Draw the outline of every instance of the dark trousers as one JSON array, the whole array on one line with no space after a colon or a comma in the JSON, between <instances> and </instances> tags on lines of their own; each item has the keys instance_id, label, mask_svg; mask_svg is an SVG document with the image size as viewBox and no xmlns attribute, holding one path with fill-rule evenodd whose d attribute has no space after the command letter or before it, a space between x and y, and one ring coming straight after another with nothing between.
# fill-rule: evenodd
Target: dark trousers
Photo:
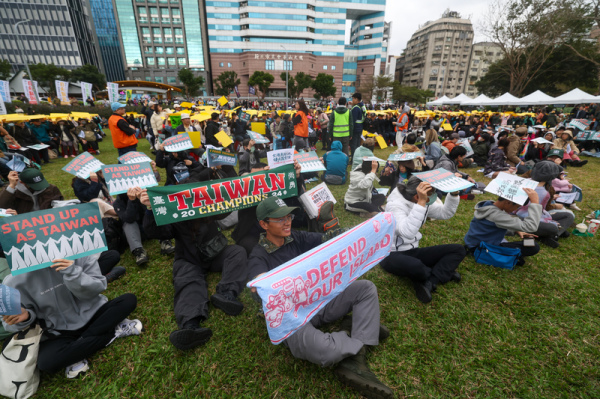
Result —
<instances>
[{"instance_id":1,"label":"dark trousers","mask_svg":"<svg viewBox=\"0 0 600 399\"><path fill-rule=\"evenodd\" d=\"M49 160L48 148L44 148L46 149L40 150L38 152L39 156L41 156L41 157L46 164L47 162L48 164Z\"/></svg>"},{"instance_id":2,"label":"dark trousers","mask_svg":"<svg viewBox=\"0 0 600 399\"><path fill-rule=\"evenodd\" d=\"M574 217L572 213L567 211L568 212L556 212L551 215L553 220L557 222L560 226L559 228L557 224L553 223L540 222L538 229L535 234L540 237L553 237L557 235L559 236L565 232L571 225L574 221Z\"/></svg>"},{"instance_id":3,"label":"dark trousers","mask_svg":"<svg viewBox=\"0 0 600 399\"><path fill-rule=\"evenodd\" d=\"M118 150L118 155L119 157L129 152L136 151L137 151L137 143L136 145L120 148L116 149Z\"/></svg>"},{"instance_id":4,"label":"dark trousers","mask_svg":"<svg viewBox=\"0 0 600 399\"><path fill-rule=\"evenodd\" d=\"M362 129L362 127L360 131L359 131L355 129L352 135L352 137L349 144L350 146L350 156L353 157L355 150L361 145Z\"/></svg>"},{"instance_id":5,"label":"dark trousers","mask_svg":"<svg viewBox=\"0 0 600 399\"><path fill-rule=\"evenodd\" d=\"M102 275L106 275L119 263L120 259L120 253L116 250L108 250L101 253L98 261Z\"/></svg>"},{"instance_id":6,"label":"dark trousers","mask_svg":"<svg viewBox=\"0 0 600 399\"><path fill-rule=\"evenodd\" d=\"M533 256L537 254L539 252L540 248L537 242L536 242L534 246L523 246L523 242L521 241L518 241L514 242L505 242L500 244L500 246L510 248L517 248L521 250L520 260L521 259L525 257Z\"/></svg>"},{"instance_id":7,"label":"dark trousers","mask_svg":"<svg viewBox=\"0 0 600 399\"><path fill-rule=\"evenodd\" d=\"M466 255L466 250L463 245L456 244L438 245L437 246L411 249L406 251L398 252L391 252L389 256L383 260L380 264L383 269L391 273L401 277L406 277L414 281L423 282L429 280L433 280L437 283L444 284L450 280L453 273L458 267Z\"/></svg>"},{"instance_id":8,"label":"dark trousers","mask_svg":"<svg viewBox=\"0 0 600 399\"><path fill-rule=\"evenodd\" d=\"M380 207L382 207L386 200L385 195L379 194L373 194L370 202L360 202L356 203L348 204L349 207L354 208L362 209L366 212L379 212L381 211Z\"/></svg>"},{"instance_id":9,"label":"dark trousers","mask_svg":"<svg viewBox=\"0 0 600 399\"><path fill-rule=\"evenodd\" d=\"M38 357L38 368L42 371L55 372L89 357L107 346L115 335L115 327L132 313L137 305L137 298L132 294L125 294L104 304L83 328L73 331L61 331L61 336L54 336L46 333L46 341L41 342Z\"/></svg>"},{"instance_id":10,"label":"dark trousers","mask_svg":"<svg viewBox=\"0 0 600 399\"><path fill-rule=\"evenodd\" d=\"M259 239L259 234L254 234L256 235L247 235L243 237L238 241L237 240L236 244L244 248L249 258L249 256L253 249L258 243Z\"/></svg>"},{"instance_id":11,"label":"dark trousers","mask_svg":"<svg viewBox=\"0 0 600 399\"><path fill-rule=\"evenodd\" d=\"M176 260L173 265L174 303L174 310L177 323L180 329L188 322L194 319L206 320L208 316L208 289L205 276L209 272L222 272L221 280L215 289L217 293L233 292L237 296L242 290L248 278L247 257L245 249L238 245L229 245L213 260L208 265L198 261L194 263L181 259Z\"/></svg>"}]
</instances>

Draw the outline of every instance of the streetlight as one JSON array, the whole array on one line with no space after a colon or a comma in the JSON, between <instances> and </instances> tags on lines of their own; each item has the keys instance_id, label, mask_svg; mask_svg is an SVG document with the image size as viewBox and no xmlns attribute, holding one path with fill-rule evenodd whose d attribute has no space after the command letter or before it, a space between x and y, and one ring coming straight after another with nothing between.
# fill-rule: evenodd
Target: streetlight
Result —
<instances>
[{"instance_id":1,"label":"streetlight","mask_svg":"<svg viewBox=\"0 0 600 399\"><path fill-rule=\"evenodd\" d=\"M290 64L286 64L287 58L288 53L286 47L285 48L282 44L281 47L282 48L285 50L286 56L285 54L284 64L284 68L286 72L286 108L288 108L289 104L289 91L288 93L289 86L288 67L286 67Z\"/></svg>"},{"instance_id":2,"label":"streetlight","mask_svg":"<svg viewBox=\"0 0 600 399\"><path fill-rule=\"evenodd\" d=\"M31 80L32 76L30 72L28 64L23 52L22 46L18 46L19 48L22 59L27 71L29 79ZM26 23L32 21L31 19L21 21L17 22L14 26L14 30L15 34L20 41L20 35L18 31L18 25L24 23Z\"/></svg>"}]
</instances>

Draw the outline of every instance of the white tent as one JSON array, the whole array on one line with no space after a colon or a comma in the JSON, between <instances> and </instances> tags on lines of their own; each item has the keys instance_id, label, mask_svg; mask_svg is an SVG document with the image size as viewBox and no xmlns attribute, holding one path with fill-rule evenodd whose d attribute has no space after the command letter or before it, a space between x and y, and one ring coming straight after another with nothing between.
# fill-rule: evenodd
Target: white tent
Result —
<instances>
[{"instance_id":1,"label":"white tent","mask_svg":"<svg viewBox=\"0 0 600 399\"><path fill-rule=\"evenodd\" d=\"M538 90L514 102L507 104L510 105L543 105L552 104L555 99L539 90Z\"/></svg>"},{"instance_id":2,"label":"white tent","mask_svg":"<svg viewBox=\"0 0 600 399\"><path fill-rule=\"evenodd\" d=\"M446 96L445 95L440 98L434 101L427 103L427 106L438 106L446 104L448 103L446 102L451 100Z\"/></svg>"},{"instance_id":3,"label":"white tent","mask_svg":"<svg viewBox=\"0 0 600 399\"><path fill-rule=\"evenodd\" d=\"M482 105L483 102L488 102L492 101L492 99L483 94L480 95L474 99L467 101L461 103L461 106L477 106Z\"/></svg>"},{"instance_id":4,"label":"white tent","mask_svg":"<svg viewBox=\"0 0 600 399\"><path fill-rule=\"evenodd\" d=\"M462 93L460 94L454 98L445 102L445 104L452 105L461 105L463 102L470 101L473 99L467 96L463 93Z\"/></svg>"},{"instance_id":5,"label":"white tent","mask_svg":"<svg viewBox=\"0 0 600 399\"><path fill-rule=\"evenodd\" d=\"M511 104L516 101L518 101L518 98L514 96L507 92L500 96L490 101L484 102L483 102L479 105L490 106L496 106L507 105Z\"/></svg>"},{"instance_id":6,"label":"white tent","mask_svg":"<svg viewBox=\"0 0 600 399\"><path fill-rule=\"evenodd\" d=\"M555 98L551 103L554 104L578 104L593 103L598 101L598 97L589 94L577 88L569 92Z\"/></svg>"}]
</instances>

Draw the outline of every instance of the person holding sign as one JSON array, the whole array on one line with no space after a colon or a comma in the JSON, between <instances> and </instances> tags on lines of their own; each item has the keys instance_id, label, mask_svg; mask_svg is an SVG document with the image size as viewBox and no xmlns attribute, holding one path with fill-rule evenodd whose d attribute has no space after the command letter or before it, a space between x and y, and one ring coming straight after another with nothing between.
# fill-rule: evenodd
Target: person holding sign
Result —
<instances>
[{"instance_id":1,"label":"person holding sign","mask_svg":"<svg viewBox=\"0 0 600 399\"><path fill-rule=\"evenodd\" d=\"M393 398L393 391L383 383L369 370L366 358L367 347L377 345L389 336L389 330L380 324L379 301L376 287L370 280L359 280L354 282L322 308L311 320L284 341L294 357L325 367L337 364L335 372L342 382L355 389L361 394L369 398ZM249 277L253 279L276 268L318 246L324 241L322 234L292 230L292 224L294 207L289 207L278 197L268 197L256 209L257 218L265 233L260 235L259 243L253 250L248 261ZM345 316L352 311L351 323L345 323L350 333L344 330L331 333L322 332L318 328L322 325L334 322ZM256 288L251 288L252 292L256 295ZM286 306L285 300L281 306Z\"/></svg>"},{"instance_id":2,"label":"person holding sign","mask_svg":"<svg viewBox=\"0 0 600 399\"><path fill-rule=\"evenodd\" d=\"M64 199L62 194L57 187L48 183L41 171L34 168L28 168L19 174L15 171L11 171L8 176L9 183L8 187L0 192L0 208L9 208L13 209L19 214L35 211L49 209L52 207L52 201Z\"/></svg>"},{"instance_id":3,"label":"person holding sign","mask_svg":"<svg viewBox=\"0 0 600 399\"><path fill-rule=\"evenodd\" d=\"M249 173L256 163L262 158L266 157L266 151L262 150L257 151L255 145L255 141L251 139L244 139L243 144L243 149L238 154L239 170L238 172L240 176L245 173Z\"/></svg>"},{"instance_id":4,"label":"person holding sign","mask_svg":"<svg viewBox=\"0 0 600 399\"><path fill-rule=\"evenodd\" d=\"M434 189L429 183L423 182L416 176L412 176L406 183L400 183L389 196L385 211L392 212L396 221L396 231L394 236L391 254L381 262L381 267L385 270L400 277L407 277L412 280L415 290L416 297L423 303L429 303L437 286L452 281L460 282L461 276L456 270L466 255L465 246L458 244L449 244L423 248L418 248L422 235L419 231L429 217L440 220L446 220L452 218L455 214L460 201L458 192L447 195L444 205L436 202L437 196Z\"/></svg>"},{"instance_id":5,"label":"person holding sign","mask_svg":"<svg viewBox=\"0 0 600 399\"><path fill-rule=\"evenodd\" d=\"M140 321L126 319L137 307L137 298L132 294L125 294L109 301L101 293L106 290L107 284L106 278L102 276L97 262L93 256L87 256L75 260L55 259L51 267L4 278L3 284L19 290L22 304L21 313L15 316L4 316L2 322L5 329L11 332L21 331L36 323L41 323L44 327L44 335L39 348L37 366L40 371L55 372L66 367L66 378L75 378L89 369L87 358L101 350L118 338L142 334L143 326Z\"/></svg>"},{"instance_id":6,"label":"person holding sign","mask_svg":"<svg viewBox=\"0 0 600 399\"><path fill-rule=\"evenodd\" d=\"M370 218L383 210L382 208L385 202L386 197L381 194L373 194L373 182L380 180L376 173L379 167L379 161L365 161L350 173L350 184L344 198L345 205L345 209L351 212L357 213L364 218Z\"/></svg>"},{"instance_id":7,"label":"person holding sign","mask_svg":"<svg viewBox=\"0 0 600 399\"><path fill-rule=\"evenodd\" d=\"M467 151L464 147L460 146L455 146L450 152L447 156L446 154L442 155L436 164L434 169L442 168L454 173L457 177L461 177L467 180L472 183L477 184L469 175L458 170L458 164L465 160ZM464 193L464 199L470 200L474 199L474 194L467 194L470 189Z\"/></svg>"},{"instance_id":8,"label":"person holding sign","mask_svg":"<svg viewBox=\"0 0 600 399\"><path fill-rule=\"evenodd\" d=\"M165 184L165 186L170 185L175 185L179 183L178 176L182 176L186 171L188 176L192 169L201 168L203 166L185 151L173 152L166 152L165 149L164 143L160 143L158 146L158 150L156 154L156 166L166 169L167 177Z\"/></svg>"},{"instance_id":9,"label":"person holding sign","mask_svg":"<svg viewBox=\"0 0 600 399\"><path fill-rule=\"evenodd\" d=\"M528 197L529 207L529 215L523 220L513 214L522 206L499 196L496 201L481 201L476 205L474 215L467 233L464 238L465 244L473 254L482 241L488 244L510 248L519 248L521 252L517 265L521 266L525 264L525 258L537 254L540 249L538 244L533 241L533 245L525 245L524 241L508 242L504 238L508 230L516 233L522 239L529 239L538 237L530 233L538 230L542 210L537 192L529 188L523 188Z\"/></svg>"},{"instance_id":10,"label":"person holding sign","mask_svg":"<svg viewBox=\"0 0 600 399\"><path fill-rule=\"evenodd\" d=\"M169 340L178 350L189 350L205 344L212 337L212 330L200 325L209 318L208 307L209 298L206 276L209 272L221 272L221 279L210 299L213 306L232 316L240 315L244 307L237 297L243 289L248 276L246 251L239 245L228 245L226 237L221 233L216 220L223 217L209 217L158 226L153 213L150 209L151 205L148 193L144 190L140 198L141 203L148 208L144 217L144 229L149 236L163 240L176 238L175 260L173 264L174 308L178 329L170 334ZM193 173L186 183L200 182L201 178Z\"/></svg>"}]
</instances>

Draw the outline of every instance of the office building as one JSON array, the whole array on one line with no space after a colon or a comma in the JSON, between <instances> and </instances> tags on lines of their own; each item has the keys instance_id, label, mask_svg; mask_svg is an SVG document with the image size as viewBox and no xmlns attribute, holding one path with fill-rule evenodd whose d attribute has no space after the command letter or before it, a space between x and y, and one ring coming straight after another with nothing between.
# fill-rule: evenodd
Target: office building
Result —
<instances>
[{"instance_id":1,"label":"office building","mask_svg":"<svg viewBox=\"0 0 600 399\"><path fill-rule=\"evenodd\" d=\"M103 65L106 78L109 82L114 81L125 80L125 74L124 63L115 14L113 0L89 0L91 12Z\"/></svg>"},{"instance_id":2,"label":"office building","mask_svg":"<svg viewBox=\"0 0 600 399\"><path fill-rule=\"evenodd\" d=\"M124 56L125 80L143 80L172 85L182 85L177 76L180 69L189 67L196 75L205 77L206 94L211 94L212 83L208 72L210 68L204 6L204 0L113 0L120 43Z\"/></svg>"},{"instance_id":3,"label":"office building","mask_svg":"<svg viewBox=\"0 0 600 399\"><path fill-rule=\"evenodd\" d=\"M481 42L473 44L472 49L472 53L469 68L468 76L469 76L465 94L473 98L479 94L474 84L487 73L490 65L498 61L504 57L498 44L490 42Z\"/></svg>"},{"instance_id":4,"label":"office building","mask_svg":"<svg viewBox=\"0 0 600 399\"><path fill-rule=\"evenodd\" d=\"M266 97L285 97L285 82L279 75L287 70L292 76L301 71L315 78L319 72L332 75L337 89L336 96L352 96L360 83L359 77L368 75L373 76L385 72L390 31L390 24L384 22L386 0L342 0L337 2L317 0L307 2L293 1L262 1L245 0L241 1L206 1L206 14L210 46L211 72L214 81L222 72L235 71L241 81L238 89L243 97L248 95L248 80L256 70L270 72L275 78ZM346 20L352 21L350 44L345 42ZM300 95L310 99L314 93L308 88Z\"/></svg>"},{"instance_id":5,"label":"office building","mask_svg":"<svg viewBox=\"0 0 600 399\"><path fill-rule=\"evenodd\" d=\"M451 98L466 91L467 83L469 76L469 67L474 33L471 21L463 18L456 12L447 10L440 19L426 23L417 30L410 39L404 52L404 66L402 74L402 84L434 92L435 97L447 96Z\"/></svg>"},{"instance_id":6,"label":"office building","mask_svg":"<svg viewBox=\"0 0 600 399\"><path fill-rule=\"evenodd\" d=\"M96 65L103 72L103 67L93 26L90 17L91 13L88 2L83 0L46 0L42 1L24 0L3 0L0 9L0 54L10 62L15 73L24 67L23 57L31 64L43 63L50 64L69 69L74 69L85 64ZM31 20L18 25L18 32L15 32L15 23Z\"/></svg>"}]
</instances>

